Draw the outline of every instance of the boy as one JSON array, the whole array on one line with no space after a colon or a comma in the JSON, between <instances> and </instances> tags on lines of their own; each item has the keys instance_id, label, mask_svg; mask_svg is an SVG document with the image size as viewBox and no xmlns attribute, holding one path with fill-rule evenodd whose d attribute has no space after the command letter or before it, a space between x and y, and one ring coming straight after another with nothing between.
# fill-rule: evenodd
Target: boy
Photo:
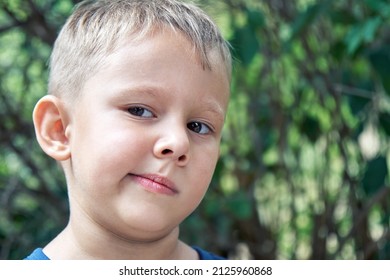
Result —
<instances>
[{"instance_id":1,"label":"boy","mask_svg":"<svg viewBox=\"0 0 390 280\"><path fill-rule=\"evenodd\" d=\"M173 0L146 1L142 0L99 0L85 1L78 5L62 29L54 46L50 64L49 94L37 102L33 116L37 140L45 153L60 163L66 177L70 207L69 222L65 229L44 248L35 250L27 259L218 259L221 258L197 247L191 247L179 240L179 225L200 203L209 185L219 154L219 145L229 97L231 68L231 59L228 46L215 25L198 7Z\"/></svg>"}]
</instances>

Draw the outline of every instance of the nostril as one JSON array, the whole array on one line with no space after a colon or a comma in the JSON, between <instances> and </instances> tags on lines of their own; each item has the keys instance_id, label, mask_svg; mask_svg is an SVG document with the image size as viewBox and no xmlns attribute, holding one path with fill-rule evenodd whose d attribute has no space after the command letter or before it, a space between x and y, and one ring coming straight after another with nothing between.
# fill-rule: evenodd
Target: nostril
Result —
<instances>
[{"instance_id":1,"label":"nostril","mask_svg":"<svg viewBox=\"0 0 390 280\"><path fill-rule=\"evenodd\" d=\"M172 151L168 149L164 149L162 152L163 155L167 155L171 153L172 153Z\"/></svg>"},{"instance_id":2,"label":"nostril","mask_svg":"<svg viewBox=\"0 0 390 280\"><path fill-rule=\"evenodd\" d=\"M183 155L179 157L178 160L182 162L186 160L187 159L186 155Z\"/></svg>"},{"instance_id":3,"label":"nostril","mask_svg":"<svg viewBox=\"0 0 390 280\"><path fill-rule=\"evenodd\" d=\"M166 157L172 157L179 162L183 163L187 161L188 160L188 156L185 154L179 155L181 156L175 155L175 153L170 149L165 149L160 152L160 154L161 156Z\"/></svg>"}]
</instances>

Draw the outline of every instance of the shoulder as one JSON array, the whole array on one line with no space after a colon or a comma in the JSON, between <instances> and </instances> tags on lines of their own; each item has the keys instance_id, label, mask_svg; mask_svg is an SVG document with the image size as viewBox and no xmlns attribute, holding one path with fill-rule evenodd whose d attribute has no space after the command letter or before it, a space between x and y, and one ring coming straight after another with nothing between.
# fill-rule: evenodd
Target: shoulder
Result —
<instances>
[{"instance_id":1,"label":"shoulder","mask_svg":"<svg viewBox=\"0 0 390 280\"><path fill-rule=\"evenodd\" d=\"M196 246L192 246L193 249L198 253L200 261L201 260L225 260L225 258L218 256L212 253L202 249Z\"/></svg>"},{"instance_id":2,"label":"shoulder","mask_svg":"<svg viewBox=\"0 0 390 280\"><path fill-rule=\"evenodd\" d=\"M43 248L38 248L36 249L28 256L23 260L49 260L49 259L45 254L42 249Z\"/></svg>"}]
</instances>

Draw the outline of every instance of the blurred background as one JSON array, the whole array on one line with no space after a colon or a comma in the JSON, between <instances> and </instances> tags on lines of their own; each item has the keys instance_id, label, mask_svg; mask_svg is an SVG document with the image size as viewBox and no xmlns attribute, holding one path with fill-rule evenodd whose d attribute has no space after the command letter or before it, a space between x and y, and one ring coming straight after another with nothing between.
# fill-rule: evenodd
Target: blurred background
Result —
<instances>
[{"instance_id":1,"label":"blurred background","mask_svg":"<svg viewBox=\"0 0 390 280\"><path fill-rule=\"evenodd\" d=\"M235 60L230 105L222 143L221 158L209 191L201 205L184 223L181 230L182 240L234 259L390 259L390 183L389 174L390 152L390 2L386 0L208 0L198 2L216 21L231 44ZM47 63L56 35L77 0L0 0L0 259L21 259L38 246L43 246L66 225L68 214L66 184L58 165L41 151L35 139L31 117L35 102L46 93Z\"/></svg>"}]
</instances>

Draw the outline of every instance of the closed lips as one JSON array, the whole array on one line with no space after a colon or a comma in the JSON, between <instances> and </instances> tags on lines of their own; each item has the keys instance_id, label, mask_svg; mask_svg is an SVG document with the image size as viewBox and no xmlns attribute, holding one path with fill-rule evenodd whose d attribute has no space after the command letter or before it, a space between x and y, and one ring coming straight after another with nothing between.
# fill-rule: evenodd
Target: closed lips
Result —
<instances>
[{"instance_id":1,"label":"closed lips","mask_svg":"<svg viewBox=\"0 0 390 280\"><path fill-rule=\"evenodd\" d=\"M153 191L166 194L174 194L178 193L178 192L173 182L166 178L158 175L150 174L139 175L131 174L142 186Z\"/></svg>"}]
</instances>

